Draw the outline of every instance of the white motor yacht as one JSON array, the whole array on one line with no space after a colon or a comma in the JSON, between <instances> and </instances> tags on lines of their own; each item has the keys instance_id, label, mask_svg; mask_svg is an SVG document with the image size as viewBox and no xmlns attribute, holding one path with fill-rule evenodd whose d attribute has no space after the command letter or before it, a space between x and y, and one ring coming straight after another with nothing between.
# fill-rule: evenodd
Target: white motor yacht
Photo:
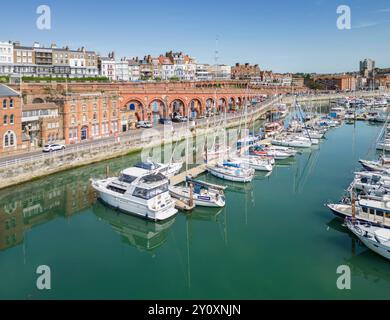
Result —
<instances>
[{"instance_id":1,"label":"white motor yacht","mask_svg":"<svg viewBox=\"0 0 390 320\"><path fill-rule=\"evenodd\" d=\"M144 169L133 167L122 171L119 177L114 177L98 180L91 179L92 186L97 192L99 197L103 202L116 209L148 219L156 221L160 221L168 219L176 215L175 203L171 197L168 190L169 181L167 177L160 173L144 174Z\"/></svg>"}]
</instances>

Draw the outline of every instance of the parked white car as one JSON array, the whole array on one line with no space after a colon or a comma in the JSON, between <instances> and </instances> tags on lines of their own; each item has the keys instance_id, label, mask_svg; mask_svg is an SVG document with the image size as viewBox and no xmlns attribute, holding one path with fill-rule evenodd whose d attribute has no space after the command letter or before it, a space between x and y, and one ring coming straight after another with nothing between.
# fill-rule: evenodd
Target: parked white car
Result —
<instances>
[{"instance_id":1,"label":"parked white car","mask_svg":"<svg viewBox=\"0 0 390 320\"><path fill-rule=\"evenodd\" d=\"M136 126L138 127L136 128L152 128L152 123L149 121L139 121Z\"/></svg>"},{"instance_id":2,"label":"parked white car","mask_svg":"<svg viewBox=\"0 0 390 320\"><path fill-rule=\"evenodd\" d=\"M64 150L65 148L65 146L61 144L46 144L43 149L43 152L51 152L55 151Z\"/></svg>"}]
</instances>

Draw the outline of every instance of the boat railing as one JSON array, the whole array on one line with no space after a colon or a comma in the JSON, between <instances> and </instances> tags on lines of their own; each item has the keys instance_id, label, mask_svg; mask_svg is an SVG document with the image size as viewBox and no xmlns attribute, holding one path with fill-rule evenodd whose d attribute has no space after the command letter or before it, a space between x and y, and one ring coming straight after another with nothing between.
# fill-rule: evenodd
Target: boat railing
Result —
<instances>
[{"instance_id":1,"label":"boat railing","mask_svg":"<svg viewBox=\"0 0 390 320\"><path fill-rule=\"evenodd\" d=\"M346 217L345 220L346 225L351 229L353 228L360 236L368 237L369 238L374 238L378 243L382 244L385 242L389 242L390 238L381 236L370 230L373 226L373 224L369 222L365 221L364 222L353 218L351 217ZM365 227L365 229L364 230L360 227ZM366 229L369 228L369 230Z\"/></svg>"},{"instance_id":2,"label":"boat railing","mask_svg":"<svg viewBox=\"0 0 390 320\"><path fill-rule=\"evenodd\" d=\"M186 180L187 182L192 183L196 185L203 185L211 188L213 189L220 190L224 191L223 190L227 189L227 186L225 186L213 184L206 182L197 180L193 180L192 178L187 177Z\"/></svg>"},{"instance_id":3,"label":"boat railing","mask_svg":"<svg viewBox=\"0 0 390 320\"><path fill-rule=\"evenodd\" d=\"M364 200L368 200L383 201L383 199L384 198L373 195L361 195L360 194L359 199Z\"/></svg>"}]
</instances>

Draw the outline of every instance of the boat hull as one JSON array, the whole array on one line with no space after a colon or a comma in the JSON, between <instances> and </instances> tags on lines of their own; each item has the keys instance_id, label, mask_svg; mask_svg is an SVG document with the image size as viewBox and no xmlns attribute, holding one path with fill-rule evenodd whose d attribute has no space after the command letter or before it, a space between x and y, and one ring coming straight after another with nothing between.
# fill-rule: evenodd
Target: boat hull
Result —
<instances>
[{"instance_id":1,"label":"boat hull","mask_svg":"<svg viewBox=\"0 0 390 320\"><path fill-rule=\"evenodd\" d=\"M370 236L369 234L372 228L372 227L368 226L364 226L354 225L350 222L348 222L347 225L348 229L356 236L358 237L361 242L371 250L376 253L389 260L390 260L390 247L376 240L374 236Z\"/></svg>"},{"instance_id":2,"label":"boat hull","mask_svg":"<svg viewBox=\"0 0 390 320\"><path fill-rule=\"evenodd\" d=\"M331 210L334 215L344 220L346 219L344 218L351 218L352 216L352 211L347 208L351 206L339 204L327 204L326 206ZM390 224L383 224L382 222L376 221L367 217L360 216L358 213L355 217L357 221L365 223L369 223L374 226L383 227L389 229L390 229Z\"/></svg>"},{"instance_id":3,"label":"boat hull","mask_svg":"<svg viewBox=\"0 0 390 320\"><path fill-rule=\"evenodd\" d=\"M207 169L209 173L216 177L226 180L236 182L240 182L244 183L247 182L251 182L253 178L253 176L239 176L226 173L216 170L212 168L208 167Z\"/></svg>"},{"instance_id":4,"label":"boat hull","mask_svg":"<svg viewBox=\"0 0 390 320\"><path fill-rule=\"evenodd\" d=\"M299 141L289 141L273 140L272 143L273 145L280 146L290 147L299 148L310 148L312 145L313 144Z\"/></svg>"},{"instance_id":5,"label":"boat hull","mask_svg":"<svg viewBox=\"0 0 390 320\"><path fill-rule=\"evenodd\" d=\"M378 143L376 147L377 150L381 150L390 151L390 144L388 144Z\"/></svg>"},{"instance_id":6,"label":"boat hull","mask_svg":"<svg viewBox=\"0 0 390 320\"><path fill-rule=\"evenodd\" d=\"M253 156L249 155L251 156L236 158L231 158L234 160L239 161L242 163L246 164L252 168L257 171L263 171L270 172L273 170L273 166L271 163L271 161L264 161L260 160L260 158L256 156Z\"/></svg>"}]
</instances>

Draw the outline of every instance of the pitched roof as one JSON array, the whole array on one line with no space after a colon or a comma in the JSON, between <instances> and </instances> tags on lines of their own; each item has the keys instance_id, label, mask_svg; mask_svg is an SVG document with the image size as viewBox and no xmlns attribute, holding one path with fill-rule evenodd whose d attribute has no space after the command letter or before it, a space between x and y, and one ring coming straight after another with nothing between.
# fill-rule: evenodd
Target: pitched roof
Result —
<instances>
[{"instance_id":1,"label":"pitched roof","mask_svg":"<svg viewBox=\"0 0 390 320\"><path fill-rule=\"evenodd\" d=\"M1 84L0 85L0 96L3 97L13 97L20 96L20 93L16 91L5 85Z\"/></svg>"}]
</instances>

